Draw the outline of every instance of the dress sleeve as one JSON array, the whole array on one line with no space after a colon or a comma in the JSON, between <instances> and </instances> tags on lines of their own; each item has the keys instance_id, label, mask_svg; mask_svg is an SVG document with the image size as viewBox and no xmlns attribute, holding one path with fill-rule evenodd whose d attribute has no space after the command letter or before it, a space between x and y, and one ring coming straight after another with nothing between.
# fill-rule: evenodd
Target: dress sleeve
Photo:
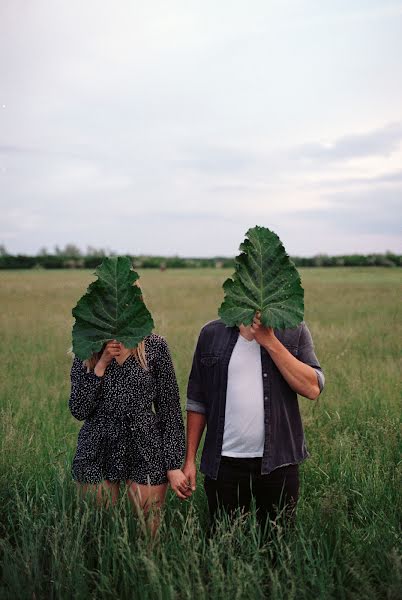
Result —
<instances>
[{"instance_id":1,"label":"dress sleeve","mask_svg":"<svg viewBox=\"0 0 402 600\"><path fill-rule=\"evenodd\" d=\"M166 470L180 469L184 460L185 446L185 441L184 424L181 407L179 390L171 355L166 341L163 337L159 337L158 351L155 358L155 369L157 381L157 396L154 403L156 412L159 417L162 431L165 464Z\"/></svg>"},{"instance_id":2,"label":"dress sleeve","mask_svg":"<svg viewBox=\"0 0 402 600\"><path fill-rule=\"evenodd\" d=\"M77 357L75 357L71 368L71 391L69 401L69 409L73 416L78 420L84 420L88 418L95 409L98 403L102 387L102 378L97 376L94 372L86 373L86 368L82 361Z\"/></svg>"},{"instance_id":3,"label":"dress sleeve","mask_svg":"<svg viewBox=\"0 0 402 600\"><path fill-rule=\"evenodd\" d=\"M325 377L323 371L317 358L315 353L313 341L311 334L307 325L304 321L302 327L299 343L298 355L298 359L307 364L311 366L316 371L318 384L319 385L320 393L322 392L325 384Z\"/></svg>"}]
</instances>

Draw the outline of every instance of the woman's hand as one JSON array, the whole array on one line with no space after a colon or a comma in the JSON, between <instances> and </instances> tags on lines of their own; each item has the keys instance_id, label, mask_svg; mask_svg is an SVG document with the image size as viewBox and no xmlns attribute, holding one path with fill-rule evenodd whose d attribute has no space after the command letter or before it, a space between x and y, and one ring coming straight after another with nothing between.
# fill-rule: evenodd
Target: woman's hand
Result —
<instances>
[{"instance_id":1,"label":"woman's hand","mask_svg":"<svg viewBox=\"0 0 402 600\"><path fill-rule=\"evenodd\" d=\"M94 369L95 374L99 376L103 376L107 366L108 366L115 357L120 355L121 351L121 344L115 340L107 342L106 346L99 360Z\"/></svg>"},{"instance_id":2,"label":"woman's hand","mask_svg":"<svg viewBox=\"0 0 402 600\"><path fill-rule=\"evenodd\" d=\"M191 491L187 477L184 474L181 469L175 469L173 470L168 470L167 475L170 485L172 489L180 499L184 500L191 496L192 491Z\"/></svg>"}]
</instances>

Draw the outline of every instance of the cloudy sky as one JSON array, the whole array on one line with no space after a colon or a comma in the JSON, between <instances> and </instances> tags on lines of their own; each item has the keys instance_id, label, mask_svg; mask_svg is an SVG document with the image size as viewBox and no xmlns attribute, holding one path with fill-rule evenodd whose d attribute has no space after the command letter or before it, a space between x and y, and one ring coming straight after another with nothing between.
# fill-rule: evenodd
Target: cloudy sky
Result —
<instances>
[{"instance_id":1,"label":"cloudy sky","mask_svg":"<svg viewBox=\"0 0 402 600\"><path fill-rule=\"evenodd\" d=\"M11 253L36 253L40 248L75 243L85 252L87 245L110 248L118 252L193 256L234 255L248 228L258 224L274 229L292 255L386 251L401 252L402 160L402 3L384 0L206 0L195 2L188 0L0 0L0 240Z\"/></svg>"}]
</instances>

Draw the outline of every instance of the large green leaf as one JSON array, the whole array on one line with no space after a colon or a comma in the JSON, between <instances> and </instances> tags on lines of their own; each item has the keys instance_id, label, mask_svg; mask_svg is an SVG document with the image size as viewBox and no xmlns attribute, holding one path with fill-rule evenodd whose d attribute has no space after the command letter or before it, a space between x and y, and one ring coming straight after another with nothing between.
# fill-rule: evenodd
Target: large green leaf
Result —
<instances>
[{"instance_id":1,"label":"large green leaf","mask_svg":"<svg viewBox=\"0 0 402 600\"><path fill-rule=\"evenodd\" d=\"M240 246L241 254L235 258L235 272L232 277L226 280L223 285L225 297L218 311L219 315L227 326L251 325L256 311L261 311L261 321L264 326L281 329L295 327L303 320L304 304L304 293L298 271L286 252L278 236L268 228L257 226L247 231L245 240Z\"/></svg>"},{"instance_id":2,"label":"large green leaf","mask_svg":"<svg viewBox=\"0 0 402 600\"><path fill-rule=\"evenodd\" d=\"M128 348L136 347L153 329L154 323L151 315L142 299L141 289L133 283L140 277L131 267L131 261L129 257L122 256L118 257L105 258L102 263L95 271L98 279L91 283L85 293L71 312L76 320L72 330L73 346L73 352L80 358L84 360L90 357L92 353L100 351L105 342L114 339L122 343Z\"/></svg>"}]
</instances>

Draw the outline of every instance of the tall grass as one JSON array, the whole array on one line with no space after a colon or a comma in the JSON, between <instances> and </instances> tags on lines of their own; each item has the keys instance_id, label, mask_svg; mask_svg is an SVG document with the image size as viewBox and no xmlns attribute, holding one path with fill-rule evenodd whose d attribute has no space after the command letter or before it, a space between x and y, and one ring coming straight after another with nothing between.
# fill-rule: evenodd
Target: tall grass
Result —
<instances>
[{"instance_id":1,"label":"tall grass","mask_svg":"<svg viewBox=\"0 0 402 600\"><path fill-rule=\"evenodd\" d=\"M69 472L80 424L68 412L70 358L66 355L72 326L71 309L92 278L90 272L0 272L1 290L1 385L0 522L1 598L135 598L148 599L259 598L298 599L333 598L396 599L401 597L402 575L400 544L401 436L398 358L400 334L399 321L400 272L389 269L318 269L301 271L306 294L306 315L327 380L325 392L317 402L300 399L310 457L301 467L301 492L294 529L286 531L280 521L266 538L256 524L253 512L230 523L223 518L215 535L209 536L207 506L200 476L195 496L184 504L169 493L158 541L153 542L132 511L123 488L115 509L100 509L79 498ZM156 331L166 336L173 355L183 400L196 336L202 324L215 317L221 298L221 284L228 273L218 270L143 272L141 278L144 296L156 320Z\"/></svg>"}]
</instances>

